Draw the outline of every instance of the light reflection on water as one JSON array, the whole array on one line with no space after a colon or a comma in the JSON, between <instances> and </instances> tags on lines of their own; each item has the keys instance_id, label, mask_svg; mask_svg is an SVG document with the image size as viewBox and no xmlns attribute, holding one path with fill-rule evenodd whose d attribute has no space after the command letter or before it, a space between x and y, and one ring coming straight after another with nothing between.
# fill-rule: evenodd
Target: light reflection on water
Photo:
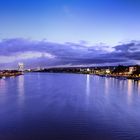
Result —
<instances>
[{"instance_id":1,"label":"light reflection on water","mask_svg":"<svg viewBox=\"0 0 140 140\"><path fill-rule=\"evenodd\" d=\"M18 87L17 86L18 92L18 101L21 106L24 102L24 91L25 93L24 89L25 91L24 86L24 76L22 75L17 77L18 83L17 81Z\"/></svg>"},{"instance_id":2,"label":"light reflection on water","mask_svg":"<svg viewBox=\"0 0 140 140\"><path fill-rule=\"evenodd\" d=\"M138 81L137 83L138 89L137 87L138 91L139 96L140 94L140 81Z\"/></svg>"},{"instance_id":3,"label":"light reflection on water","mask_svg":"<svg viewBox=\"0 0 140 140\"><path fill-rule=\"evenodd\" d=\"M114 139L118 140L129 139L140 139L140 133L139 135L140 125L140 82L131 80L122 80L111 78L100 77L91 75L71 74L35 73L30 73L14 78L10 79L0 80L0 101L0 139L4 139L9 140L13 139L16 140L20 139L21 140L32 139L36 140L40 139L57 140L82 140L105 139L110 140Z\"/></svg>"},{"instance_id":4,"label":"light reflection on water","mask_svg":"<svg viewBox=\"0 0 140 140\"><path fill-rule=\"evenodd\" d=\"M18 90L19 96L23 97L24 95L24 76L22 75L16 78L18 78Z\"/></svg>"},{"instance_id":5,"label":"light reflection on water","mask_svg":"<svg viewBox=\"0 0 140 140\"><path fill-rule=\"evenodd\" d=\"M1 93L5 93L7 89L6 88L6 81L4 79L0 79L0 86L1 92L0 90Z\"/></svg>"},{"instance_id":6,"label":"light reflection on water","mask_svg":"<svg viewBox=\"0 0 140 140\"><path fill-rule=\"evenodd\" d=\"M127 87L128 89L127 94L128 92L128 103L130 104L132 101L133 88L134 84L133 86L133 81L132 80L128 80L127 83L128 83Z\"/></svg>"},{"instance_id":7,"label":"light reflection on water","mask_svg":"<svg viewBox=\"0 0 140 140\"><path fill-rule=\"evenodd\" d=\"M86 93L88 97L90 93L90 75L87 74L86 81Z\"/></svg>"},{"instance_id":8,"label":"light reflection on water","mask_svg":"<svg viewBox=\"0 0 140 140\"><path fill-rule=\"evenodd\" d=\"M109 92L108 93L109 87L109 79L107 77L105 80L105 89L104 89L105 91L106 97L107 95Z\"/></svg>"},{"instance_id":9,"label":"light reflection on water","mask_svg":"<svg viewBox=\"0 0 140 140\"><path fill-rule=\"evenodd\" d=\"M90 92L90 87L91 89L90 85L91 87L90 82L90 75L88 73L86 76L86 89L85 87L86 91L86 101L87 111L88 109L89 104Z\"/></svg>"}]
</instances>

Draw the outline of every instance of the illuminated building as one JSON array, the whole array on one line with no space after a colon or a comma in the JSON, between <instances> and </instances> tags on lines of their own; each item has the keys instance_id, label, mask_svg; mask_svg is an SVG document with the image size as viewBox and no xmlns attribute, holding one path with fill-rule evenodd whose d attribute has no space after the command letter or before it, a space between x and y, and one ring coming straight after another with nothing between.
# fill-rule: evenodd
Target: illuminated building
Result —
<instances>
[{"instance_id":1,"label":"illuminated building","mask_svg":"<svg viewBox=\"0 0 140 140\"><path fill-rule=\"evenodd\" d=\"M91 69L87 68L87 72L91 71L89 70Z\"/></svg>"},{"instance_id":2,"label":"illuminated building","mask_svg":"<svg viewBox=\"0 0 140 140\"><path fill-rule=\"evenodd\" d=\"M132 74L136 69L136 67L129 67L129 74Z\"/></svg>"},{"instance_id":3,"label":"illuminated building","mask_svg":"<svg viewBox=\"0 0 140 140\"><path fill-rule=\"evenodd\" d=\"M24 64L22 63L18 63L18 71L19 71L23 72L24 70Z\"/></svg>"},{"instance_id":4,"label":"illuminated building","mask_svg":"<svg viewBox=\"0 0 140 140\"><path fill-rule=\"evenodd\" d=\"M105 70L106 74L110 74L110 72L111 74L110 69L107 69Z\"/></svg>"}]
</instances>

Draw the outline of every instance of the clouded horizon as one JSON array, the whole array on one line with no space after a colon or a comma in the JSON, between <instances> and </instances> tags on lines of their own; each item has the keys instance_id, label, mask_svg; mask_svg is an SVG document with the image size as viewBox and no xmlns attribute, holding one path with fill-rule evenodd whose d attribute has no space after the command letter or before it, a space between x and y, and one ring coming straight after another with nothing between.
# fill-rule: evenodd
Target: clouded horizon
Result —
<instances>
[{"instance_id":1,"label":"clouded horizon","mask_svg":"<svg viewBox=\"0 0 140 140\"><path fill-rule=\"evenodd\" d=\"M18 62L24 62L26 66L26 68L43 67L65 66L95 66L110 65L127 64L125 65L134 64L139 64L140 56L140 41L132 41L115 46L112 47L102 44L90 46L84 42L77 43L73 43L69 42L63 44L57 43L49 42L46 40L39 41L27 39L19 38L15 38L13 39L5 39L0 41L0 67L3 68L8 68L17 67Z\"/></svg>"},{"instance_id":2,"label":"clouded horizon","mask_svg":"<svg viewBox=\"0 0 140 140\"><path fill-rule=\"evenodd\" d=\"M0 27L0 68L2 69L17 67L17 62L24 62L27 69L28 68L39 67L62 66L93 66L100 65L139 64L140 56L140 14L140 0L0 0L0 20L1 18Z\"/></svg>"}]
</instances>

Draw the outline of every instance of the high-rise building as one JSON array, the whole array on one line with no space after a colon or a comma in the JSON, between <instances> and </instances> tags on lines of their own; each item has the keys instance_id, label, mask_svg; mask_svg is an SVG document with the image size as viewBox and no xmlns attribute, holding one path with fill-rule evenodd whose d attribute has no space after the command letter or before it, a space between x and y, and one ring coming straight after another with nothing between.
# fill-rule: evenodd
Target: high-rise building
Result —
<instances>
[{"instance_id":1,"label":"high-rise building","mask_svg":"<svg viewBox=\"0 0 140 140\"><path fill-rule=\"evenodd\" d=\"M23 72L24 70L24 64L22 63L18 63L18 71L19 71Z\"/></svg>"}]
</instances>

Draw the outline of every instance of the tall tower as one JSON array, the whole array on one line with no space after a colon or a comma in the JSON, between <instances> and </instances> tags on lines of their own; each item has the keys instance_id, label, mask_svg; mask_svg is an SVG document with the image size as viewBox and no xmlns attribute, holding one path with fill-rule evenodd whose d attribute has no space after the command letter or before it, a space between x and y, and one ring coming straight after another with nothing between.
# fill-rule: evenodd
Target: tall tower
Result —
<instances>
[{"instance_id":1,"label":"tall tower","mask_svg":"<svg viewBox=\"0 0 140 140\"><path fill-rule=\"evenodd\" d=\"M19 71L23 72L24 70L24 64L22 63L18 63L18 71Z\"/></svg>"}]
</instances>

